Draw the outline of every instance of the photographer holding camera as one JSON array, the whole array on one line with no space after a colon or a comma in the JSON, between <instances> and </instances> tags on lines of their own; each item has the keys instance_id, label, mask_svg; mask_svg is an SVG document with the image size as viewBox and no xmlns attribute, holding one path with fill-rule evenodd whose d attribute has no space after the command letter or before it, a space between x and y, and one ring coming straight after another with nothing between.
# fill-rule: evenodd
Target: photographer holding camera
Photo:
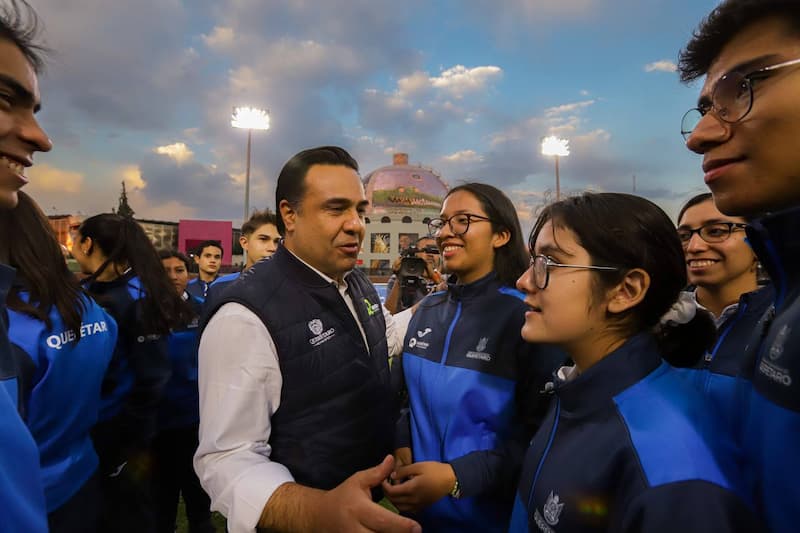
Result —
<instances>
[{"instance_id":1,"label":"photographer holding camera","mask_svg":"<svg viewBox=\"0 0 800 533\"><path fill-rule=\"evenodd\" d=\"M423 298L443 280L442 275L438 272L439 262L439 250L433 237L427 235L418 239L415 244L401 251L401 255L394 263L392 268L393 272L387 283L387 295L385 306L392 314L408 309Z\"/></svg>"}]
</instances>

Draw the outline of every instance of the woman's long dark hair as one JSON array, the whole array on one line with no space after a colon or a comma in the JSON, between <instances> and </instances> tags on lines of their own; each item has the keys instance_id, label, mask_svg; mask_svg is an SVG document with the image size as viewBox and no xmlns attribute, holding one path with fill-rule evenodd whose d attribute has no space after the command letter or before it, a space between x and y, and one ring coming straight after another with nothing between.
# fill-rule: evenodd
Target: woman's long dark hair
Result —
<instances>
[{"instance_id":1,"label":"woman's long dark hair","mask_svg":"<svg viewBox=\"0 0 800 533\"><path fill-rule=\"evenodd\" d=\"M50 329L53 325L48 315L54 305L66 326L75 333L78 339L85 305L81 297L83 292L77 279L68 269L61 247L56 238L47 218L36 203L25 192L18 192L18 205L13 209L0 211L0 240L7 243L10 264L16 269L23 286L15 285L9 293L7 301L9 308L32 316L44 322ZM20 290L26 290L30 293L27 303L20 296Z\"/></svg>"},{"instance_id":2,"label":"woman's long dark hair","mask_svg":"<svg viewBox=\"0 0 800 533\"><path fill-rule=\"evenodd\" d=\"M447 196L459 191L465 191L477 198L486 214L491 221L492 231L498 233L507 230L510 235L509 241L504 245L495 249L493 266L498 278L503 284L514 287L518 278L530 266L524 239L516 210L512 202L502 191L491 185L474 182L457 186L450 190Z\"/></svg>"},{"instance_id":3,"label":"woman's long dark hair","mask_svg":"<svg viewBox=\"0 0 800 533\"><path fill-rule=\"evenodd\" d=\"M87 237L92 239L89 254L96 245L107 258L100 267L86 279L87 283L93 281L108 268L113 268L118 276L124 274L119 269L119 265L126 264L139 279L144 290L143 305L143 324L147 332L167 334L171 328L178 327L192 315L191 309L177 294L167 276L156 250L144 231L134 219L114 214L99 214L85 220L78 229L82 243Z\"/></svg>"}]
</instances>

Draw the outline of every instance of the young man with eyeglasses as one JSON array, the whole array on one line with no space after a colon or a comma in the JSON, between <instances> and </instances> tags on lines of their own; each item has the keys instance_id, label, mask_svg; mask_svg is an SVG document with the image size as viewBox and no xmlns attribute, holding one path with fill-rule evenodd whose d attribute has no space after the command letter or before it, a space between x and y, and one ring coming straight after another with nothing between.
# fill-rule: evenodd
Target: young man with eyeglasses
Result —
<instances>
[{"instance_id":1,"label":"young man with eyeglasses","mask_svg":"<svg viewBox=\"0 0 800 533\"><path fill-rule=\"evenodd\" d=\"M703 155L704 178L722 214L755 217L747 229L748 240L775 284L774 311L766 313L744 350L752 349L752 386L742 393L748 405L734 414L742 420L741 444L758 514L762 516L764 527L772 531L792 531L800 517L800 451L800 304L799 300L800 244L797 237L800 226L800 118L800 3L795 0L727 0L715 8L699 28L680 56L681 79L691 81L706 75L697 110L688 112L681 127L689 149Z\"/></svg>"}]
</instances>

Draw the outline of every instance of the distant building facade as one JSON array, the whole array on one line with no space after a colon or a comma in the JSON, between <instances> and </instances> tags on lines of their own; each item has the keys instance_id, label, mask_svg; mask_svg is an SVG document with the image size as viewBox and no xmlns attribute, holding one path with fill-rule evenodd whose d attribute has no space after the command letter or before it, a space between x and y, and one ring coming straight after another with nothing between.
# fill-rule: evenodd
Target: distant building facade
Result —
<instances>
[{"instance_id":1,"label":"distant building facade","mask_svg":"<svg viewBox=\"0 0 800 533\"><path fill-rule=\"evenodd\" d=\"M366 216L366 233L359 264L370 276L379 277L390 275L391 264L399 255L400 251L428 233L427 223L430 219L438 216L441 204L449 188L447 184L435 170L419 165L409 165L407 153L396 153L393 157L393 164L375 170L364 178L366 196L370 203Z\"/></svg>"}]
</instances>

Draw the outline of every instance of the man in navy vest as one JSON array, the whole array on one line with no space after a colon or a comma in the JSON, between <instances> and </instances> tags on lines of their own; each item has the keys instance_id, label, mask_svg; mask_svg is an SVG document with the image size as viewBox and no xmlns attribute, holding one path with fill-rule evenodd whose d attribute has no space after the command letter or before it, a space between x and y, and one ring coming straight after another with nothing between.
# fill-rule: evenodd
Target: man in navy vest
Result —
<instances>
[{"instance_id":1,"label":"man in navy vest","mask_svg":"<svg viewBox=\"0 0 800 533\"><path fill-rule=\"evenodd\" d=\"M12 209L18 204L17 193L27 182L24 169L32 165L34 151L49 151L52 147L51 142L36 120L35 113L41 108L37 74L43 65L40 49L33 40L37 33L37 17L32 8L24 2L4 2L0 9L0 115L0 209ZM0 513L3 530L13 531L42 532L48 531L44 495L40 479L36 474L39 469L39 455L35 442L17 412L22 361L15 360L8 339L6 308L6 295L15 278L14 270L4 264L8 261L8 251L4 243L0 243L0 473Z\"/></svg>"},{"instance_id":2,"label":"man in navy vest","mask_svg":"<svg viewBox=\"0 0 800 533\"><path fill-rule=\"evenodd\" d=\"M382 307L374 287L356 265L365 231L364 213L368 204L355 159L339 147L321 147L302 151L286 163L278 178L276 193L279 231L285 240L269 261L260 261L227 288L219 300L212 303L200 347L200 442L194 465L215 509L227 516L229 532L249 532L259 528L284 531L419 531L419 525L373 503L370 492L393 471L392 446L395 405L390 385L388 357L400 353L411 310L392 316Z\"/></svg>"},{"instance_id":3,"label":"man in navy vest","mask_svg":"<svg viewBox=\"0 0 800 533\"><path fill-rule=\"evenodd\" d=\"M680 73L684 82L706 76L696 107L685 114L681 128L689 149L703 155L704 180L712 192L715 205L724 214L750 217L746 236L776 288L774 304L758 324L750 341L742 348L745 356L752 356L752 367L740 384L747 405L732 404L728 415L742 420L741 442L745 467L757 511L765 530L776 532L796 531L800 513L800 393L800 194L800 105L800 3L795 0L724 0L703 21L681 54Z\"/></svg>"}]
</instances>

